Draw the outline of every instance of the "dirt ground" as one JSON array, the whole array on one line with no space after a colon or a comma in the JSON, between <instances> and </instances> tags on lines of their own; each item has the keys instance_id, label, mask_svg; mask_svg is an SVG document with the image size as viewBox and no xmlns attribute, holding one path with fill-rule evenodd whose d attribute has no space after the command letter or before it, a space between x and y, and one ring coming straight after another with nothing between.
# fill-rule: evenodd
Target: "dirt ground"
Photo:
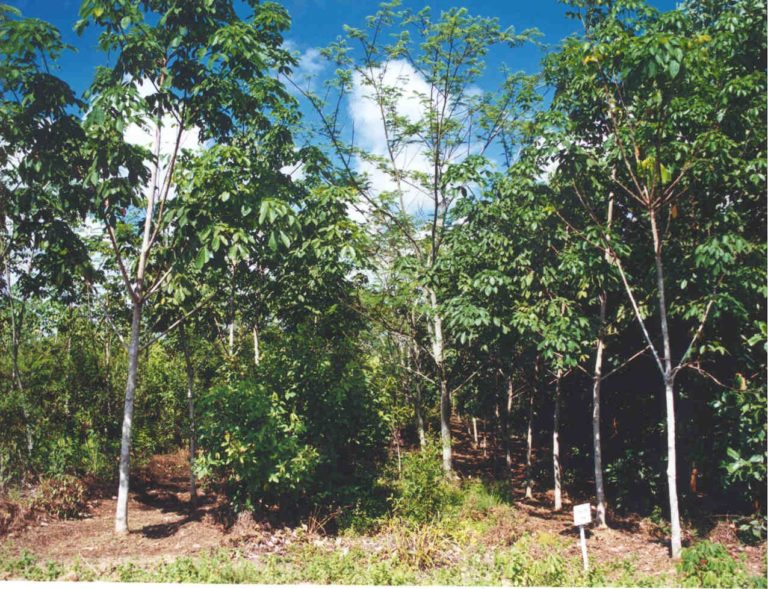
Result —
<instances>
[{"instance_id":1,"label":"dirt ground","mask_svg":"<svg viewBox=\"0 0 768 589\"><path fill-rule=\"evenodd\" d=\"M222 502L213 492L199 494L196 509L190 509L188 486L189 471L186 452L180 451L174 454L156 456L134 476L129 504L129 534L117 537L112 530L117 497L111 496L112 488L95 489L86 518L71 520L56 520L36 518L0 537L0 546L17 553L26 549L44 560L67 562L79 559L95 567L107 567L121 562L132 561L139 564L203 552L220 547L243 546L248 554L280 552L294 541L307 541L307 535L287 528L277 528L245 518L227 527L221 520ZM588 530L589 558L605 562L630 556L638 572L649 574L672 572L675 566L668 557L666 538L655 525L636 516L621 518L614 515L609 530ZM546 532L573 540L571 550L576 558L580 555L578 530L572 525L571 498L565 495L563 512L552 513L549 493L537 493L532 500L524 500L523 448L519 440L513 445L514 463L521 465L505 475L513 478L518 515L513 522L502 522L488 537L489 544L511 544L525 533ZM456 419L453 424L456 468L461 477L489 477L503 465L503 459L490 444L475 443L467 427ZM708 537L724 544L734 556L744 555L752 574L765 574L766 545L751 547L739 543L733 522L720 521L711 530ZM333 544L340 547L352 541L328 538Z\"/></svg>"},{"instance_id":2,"label":"dirt ground","mask_svg":"<svg viewBox=\"0 0 768 589\"><path fill-rule=\"evenodd\" d=\"M199 494L197 510L189 509L188 472L185 452L155 456L133 481L128 508L130 533L123 536L114 535L114 518L117 498L109 495L89 501L90 511L86 518L69 520L39 520L20 531L11 532L2 543L10 545L14 551L28 550L42 558L59 561L69 561L80 558L92 564L113 563L124 561L142 561L193 554L224 545L229 535L223 526L214 520L217 498L214 494Z\"/></svg>"}]
</instances>

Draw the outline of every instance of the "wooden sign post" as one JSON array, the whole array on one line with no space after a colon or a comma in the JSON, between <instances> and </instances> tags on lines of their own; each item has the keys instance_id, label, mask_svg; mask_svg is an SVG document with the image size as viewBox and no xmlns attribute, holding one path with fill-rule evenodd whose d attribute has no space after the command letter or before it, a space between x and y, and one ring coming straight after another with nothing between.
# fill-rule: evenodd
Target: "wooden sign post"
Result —
<instances>
[{"instance_id":1,"label":"wooden sign post","mask_svg":"<svg viewBox=\"0 0 768 589\"><path fill-rule=\"evenodd\" d=\"M584 570L588 572L588 559L584 526L591 523L591 508L590 504L580 504L573 507L574 525L579 527L580 535L581 548L583 560Z\"/></svg>"}]
</instances>

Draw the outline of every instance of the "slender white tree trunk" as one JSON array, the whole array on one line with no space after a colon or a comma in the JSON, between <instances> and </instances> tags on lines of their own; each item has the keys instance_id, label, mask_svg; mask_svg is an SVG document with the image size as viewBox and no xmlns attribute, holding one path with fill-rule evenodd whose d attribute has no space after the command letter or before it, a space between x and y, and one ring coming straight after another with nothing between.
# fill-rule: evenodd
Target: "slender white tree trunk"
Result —
<instances>
[{"instance_id":1,"label":"slender white tree trunk","mask_svg":"<svg viewBox=\"0 0 768 589\"><path fill-rule=\"evenodd\" d=\"M663 364L663 376L667 417L666 421L667 437L667 478L669 494L670 521L671 535L671 555L673 559L679 559L681 552L681 530L678 501L677 482L675 420L674 395L674 375L672 365L670 340L665 295L663 264L661 254L661 243L657 226L655 210L651 209L649 212L653 237L657 283L657 292L664 353Z\"/></svg>"},{"instance_id":2,"label":"slender white tree trunk","mask_svg":"<svg viewBox=\"0 0 768 589\"><path fill-rule=\"evenodd\" d=\"M189 484L190 488L190 504L193 508L197 501L196 478L194 472L194 462L196 454L196 429L194 399L194 371L190 356L184 325L182 322L179 327L180 338L182 345L184 355L187 378L187 389L186 393L188 406L189 432L189 456L190 478Z\"/></svg>"},{"instance_id":3,"label":"slender white tree trunk","mask_svg":"<svg viewBox=\"0 0 768 589\"><path fill-rule=\"evenodd\" d=\"M12 288L12 279L10 268L6 265L6 286L8 294L11 328L11 349L12 371L12 381L13 385L17 390L21 397L21 407L25 428L27 454L30 459L34 448L34 439L29 412L20 370L18 360L21 343L21 334L24 318L25 300L22 300L17 318L17 312L13 297Z\"/></svg>"},{"instance_id":4,"label":"slender white tree trunk","mask_svg":"<svg viewBox=\"0 0 768 589\"><path fill-rule=\"evenodd\" d=\"M509 430L509 419L514 389L513 388L513 380L511 376L507 376L507 383L506 398L503 397L499 405L500 432L502 439L502 446L505 457L505 464L510 469L512 465L512 460Z\"/></svg>"},{"instance_id":5,"label":"slender white tree trunk","mask_svg":"<svg viewBox=\"0 0 768 589\"><path fill-rule=\"evenodd\" d=\"M413 404L414 406L414 414L420 447L423 449L426 445L426 437L422 409L422 400L421 377L413 378L414 388ZM409 338L408 345L408 360L412 365L413 369L418 373L421 373L420 351L417 343L413 340ZM416 321L412 320L412 326Z\"/></svg>"},{"instance_id":6,"label":"slender white tree trunk","mask_svg":"<svg viewBox=\"0 0 768 589\"><path fill-rule=\"evenodd\" d=\"M600 295L600 330L598 335L595 364L593 376L593 401L592 424L593 442L594 472L597 502L597 511L596 520L598 527L603 528L607 527L606 520L606 502L603 477L600 424L601 420L600 415L601 406L600 399L602 376L602 368L604 348L604 329L606 317L607 296L604 290Z\"/></svg>"},{"instance_id":7,"label":"slender white tree trunk","mask_svg":"<svg viewBox=\"0 0 768 589\"><path fill-rule=\"evenodd\" d=\"M421 404L421 385L417 382L415 386L414 405L415 418L420 447L423 449L426 445L426 436Z\"/></svg>"},{"instance_id":8,"label":"slender white tree trunk","mask_svg":"<svg viewBox=\"0 0 768 589\"><path fill-rule=\"evenodd\" d=\"M115 531L120 534L128 534L128 506L130 463L130 452L135 391L137 380L140 346L141 319L144 302L144 287L145 271L151 248L154 211L159 192L159 186L162 112L155 121L154 153L155 160L150 181L150 189L147 199L141 248L137 265L135 286L130 285L126 276L126 286L133 303L130 339L128 350L128 371L126 383L119 466L119 481L115 520ZM116 257L120 258L120 253L113 241ZM173 173L170 168L168 174Z\"/></svg>"},{"instance_id":9,"label":"slender white tree trunk","mask_svg":"<svg viewBox=\"0 0 768 589\"><path fill-rule=\"evenodd\" d=\"M471 419L472 419L473 432L473 438L475 447L477 447L478 443L477 421L477 418L473 416Z\"/></svg>"},{"instance_id":10,"label":"slender white tree trunk","mask_svg":"<svg viewBox=\"0 0 768 589\"><path fill-rule=\"evenodd\" d=\"M448 473L452 472L452 448L450 427L451 407L451 400L444 365L444 344L442 324L442 319L437 307L437 298L435 292L430 288L429 293L433 316L432 321L432 347L440 393L440 420L442 455L442 463L444 472Z\"/></svg>"},{"instance_id":11,"label":"slender white tree trunk","mask_svg":"<svg viewBox=\"0 0 768 589\"><path fill-rule=\"evenodd\" d=\"M252 333L253 337L254 359L254 365L259 366L261 357L259 335L259 326L257 321L253 327Z\"/></svg>"},{"instance_id":12,"label":"slender white tree trunk","mask_svg":"<svg viewBox=\"0 0 768 589\"><path fill-rule=\"evenodd\" d=\"M674 406L674 392L673 381L665 382L665 397L667 412L667 443L668 453L667 476L669 491L670 519L671 533L671 555L673 559L679 559L681 554L681 530L678 501L676 455L675 441L676 441Z\"/></svg>"},{"instance_id":13,"label":"slender white tree trunk","mask_svg":"<svg viewBox=\"0 0 768 589\"><path fill-rule=\"evenodd\" d=\"M562 370L558 369L556 377L556 384L554 400L553 430L552 441L553 472L554 478L554 510L559 512L562 508L562 482L559 438L560 404Z\"/></svg>"},{"instance_id":14,"label":"slender white tree trunk","mask_svg":"<svg viewBox=\"0 0 768 589\"><path fill-rule=\"evenodd\" d=\"M534 398L535 396L535 387L532 387L529 398L529 407L527 425L526 450L526 482L525 499L532 499L533 477L532 449L533 437Z\"/></svg>"},{"instance_id":15,"label":"slender white tree trunk","mask_svg":"<svg viewBox=\"0 0 768 589\"><path fill-rule=\"evenodd\" d=\"M139 356L139 341L142 306L141 301L134 302L132 317L130 342L128 352L128 372L125 393L124 412L122 428L119 467L119 483L115 522L115 532L123 534L128 533L128 506L130 463L130 453L135 392L137 379Z\"/></svg>"}]
</instances>

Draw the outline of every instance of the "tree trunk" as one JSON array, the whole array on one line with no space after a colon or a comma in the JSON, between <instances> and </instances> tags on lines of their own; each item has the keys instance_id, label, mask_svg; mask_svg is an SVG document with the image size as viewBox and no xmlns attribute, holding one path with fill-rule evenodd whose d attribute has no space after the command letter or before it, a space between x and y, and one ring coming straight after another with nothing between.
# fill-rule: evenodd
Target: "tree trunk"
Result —
<instances>
[{"instance_id":1,"label":"tree trunk","mask_svg":"<svg viewBox=\"0 0 768 589\"><path fill-rule=\"evenodd\" d=\"M135 301L133 307L130 342L128 352L128 372L125 392L124 415L122 427L119 467L119 483L115 522L115 532L127 535L128 529L128 516L127 512L128 502L130 466L130 452L135 391L137 382L139 355L139 343L142 306L141 301Z\"/></svg>"},{"instance_id":2,"label":"tree trunk","mask_svg":"<svg viewBox=\"0 0 768 589\"><path fill-rule=\"evenodd\" d=\"M558 369L556 377L556 386L554 400L553 432L552 439L553 474L554 476L554 511L560 511L562 508L562 483L559 439L560 405L562 370Z\"/></svg>"},{"instance_id":3,"label":"tree trunk","mask_svg":"<svg viewBox=\"0 0 768 589\"><path fill-rule=\"evenodd\" d=\"M450 392L448 389L444 374L439 376L440 382L440 406L441 428L442 458L442 463L444 472L448 473L452 472L452 448L450 427L451 405ZM441 373L445 371L440 370Z\"/></svg>"},{"instance_id":4,"label":"tree trunk","mask_svg":"<svg viewBox=\"0 0 768 589\"><path fill-rule=\"evenodd\" d=\"M677 483L675 419L674 398L674 375L672 367L671 350L665 294L663 266L661 254L661 243L657 226L655 210L651 209L649 213L653 238L657 283L657 292L664 353L663 364L664 371L663 375L667 416L666 420L668 461L667 466L667 476L669 496L671 539L671 555L673 559L679 559L681 551L681 531L678 502Z\"/></svg>"},{"instance_id":5,"label":"tree trunk","mask_svg":"<svg viewBox=\"0 0 768 589\"><path fill-rule=\"evenodd\" d=\"M509 419L511 408L511 402L513 395L513 381L511 376L507 376L507 390L506 398L502 398L499 404L499 409L500 431L502 446L505 458L505 463L508 468L511 468L512 464L511 447L509 435Z\"/></svg>"},{"instance_id":6,"label":"tree trunk","mask_svg":"<svg viewBox=\"0 0 768 589\"><path fill-rule=\"evenodd\" d=\"M233 262L230 269L231 271L230 281L231 279L231 285L228 302L228 308L227 312L228 318L228 353L230 360L234 357L235 351L235 288L236 266Z\"/></svg>"},{"instance_id":7,"label":"tree trunk","mask_svg":"<svg viewBox=\"0 0 768 589\"><path fill-rule=\"evenodd\" d=\"M432 328L432 347L440 393L440 420L442 455L442 465L445 473L450 473L452 469L452 450L450 426L451 408L451 402L450 393L445 372L444 359L444 344L442 326L442 320L437 308L437 300L435 292L430 289L429 291L431 308L433 313Z\"/></svg>"},{"instance_id":8,"label":"tree trunk","mask_svg":"<svg viewBox=\"0 0 768 589\"><path fill-rule=\"evenodd\" d=\"M606 292L602 291L600 295L600 325L597 343L595 364L593 376L593 392L592 399L593 403L592 422L594 466L594 472L597 502L597 511L596 520L598 527L603 528L607 527L606 520L606 502L603 477L600 426L600 416L601 412L600 399L602 375L602 365L603 361L607 298Z\"/></svg>"},{"instance_id":9,"label":"tree trunk","mask_svg":"<svg viewBox=\"0 0 768 589\"><path fill-rule=\"evenodd\" d=\"M417 382L415 386L414 404L414 408L416 424L420 447L423 449L426 445L426 438L425 429L421 405L421 384Z\"/></svg>"},{"instance_id":10,"label":"tree trunk","mask_svg":"<svg viewBox=\"0 0 768 589\"><path fill-rule=\"evenodd\" d=\"M673 559L679 559L681 554L681 531L678 500L675 437L674 392L673 383L671 380L665 383L665 397L667 412L667 437L668 455L667 476L669 492L670 521L671 533L671 555Z\"/></svg>"},{"instance_id":11,"label":"tree trunk","mask_svg":"<svg viewBox=\"0 0 768 589\"><path fill-rule=\"evenodd\" d=\"M414 378L414 395L413 399L415 419L420 448L425 448L426 444L426 437L422 409L422 400L421 377ZM412 362L414 370L418 373L421 373L420 351L417 343L409 339L408 345L409 349L409 361Z\"/></svg>"},{"instance_id":12,"label":"tree trunk","mask_svg":"<svg viewBox=\"0 0 768 589\"><path fill-rule=\"evenodd\" d=\"M21 341L21 332L24 319L25 303L25 299L22 300L17 320L16 309L14 303L12 291L12 279L9 267L6 267L6 287L8 292L9 306L11 325L11 349L12 371L12 386L15 387L21 398L21 408L24 421L27 453L28 458L31 459L34 446L34 439L27 405L28 401L24 393L24 388L19 367L18 360Z\"/></svg>"},{"instance_id":13,"label":"tree trunk","mask_svg":"<svg viewBox=\"0 0 768 589\"><path fill-rule=\"evenodd\" d=\"M473 433L474 446L477 447L478 443L477 422L477 418L473 416L471 419L472 419Z\"/></svg>"},{"instance_id":14,"label":"tree trunk","mask_svg":"<svg viewBox=\"0 0 768 589\"><path fill-rule=\"evenodd\" d=\"M259 331L259 327L258 322L255 322L252 330L253 336L254 358L254 365L258 367L260 363L260 350Z\"/></svg>"},{"instance_id":15,"label":"tree trunk","mask_svg":"<svg viewBox=\"0 0 768 589\"><path fill-rule=\"evenodd\" d=\"M532 387L529 398L529 405L526 443L527 441L526 452L526 482L525 499L532 499L533 477L532 449L533 435L534 400L535 394L535 387Z\"/></svg>"},{"instance_id":16,"label":"tree trunk","mask_svg":"<svg viewBox=\"0 0 768 589\"><path fill-rule=\"evenodd\" d=\"M194 371L190 356L186 334L183 322L179 326L180 339L182 346L184 355L187 378L187 389L186 393L188 406L189 430L189 438L190 496L190 505L194 508L197 500L196 479L194 472L194 462L196 454L196 431L194 401Z\"/></svg>"}]
</instances>

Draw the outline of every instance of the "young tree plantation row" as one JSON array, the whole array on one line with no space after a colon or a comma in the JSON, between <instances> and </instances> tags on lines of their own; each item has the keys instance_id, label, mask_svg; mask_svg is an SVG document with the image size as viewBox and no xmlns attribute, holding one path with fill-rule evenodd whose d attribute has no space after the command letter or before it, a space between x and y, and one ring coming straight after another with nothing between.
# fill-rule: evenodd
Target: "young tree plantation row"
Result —
<instances>
[{"instance_id":1,"label":"young tree plantation row","mask_svg":"<svg viewBox=\"0 0 768 589\"><path fill-rule=\"evenodd\" d=\"M0 482L5 488L48 476L87 475L119 480L115 531L126 533L132 462L187 444L193 459L191 497L198 478L224 489L237 510L365 508L378 470L402 442L429 448L437 438L445 477L454 477L451 419L479 423L500 438L508 463L496 476L510 477L515 439L526 443L526 494L552 488L552 509L561 510L568 489L590 490L601 527L610 524L610 509L647 513L660 509L669 522L671 556L681 554L681 520L698 511L743 514L758 539L765 533L766 437L766 71L765 4L757 0L688 0L672 12L659 12L639 0L571 0L565 5L580 30L545 52L539 73L516 72L517 49L539 36L459 8L438 14L388 4L323 51L326 78L305 80L285 42L291 18L279 4L248 1L246 15L229 0L84 0L74 29L97 28L104 61L82 97L57 75L57 58L69 50L54 27L0 4L0 323L4 353L0 357ZM365 109L367 125L356 125L353 108Z\"/></svg>"}]
</instances>

